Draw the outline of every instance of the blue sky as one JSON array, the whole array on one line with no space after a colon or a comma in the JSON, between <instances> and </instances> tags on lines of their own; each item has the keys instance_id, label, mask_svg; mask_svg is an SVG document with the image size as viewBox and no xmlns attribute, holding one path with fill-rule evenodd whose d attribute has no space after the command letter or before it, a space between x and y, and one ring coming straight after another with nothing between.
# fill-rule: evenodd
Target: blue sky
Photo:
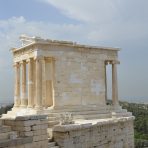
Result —
<instances>
[{"instance_id":1,"label":"blue sky","mask_svg":"<svg viewBox=\"0 0 148 148\"><path fill-rule=\"evenodd\" d=\"M25 34L33 36L40 36L44 38L47 38L63 40L70 40L85 44L89 44L101 46L110 46L123 48L119 54L119 58L121 62L120 66L118 68L119 90L120 99L125 100L130 100L135 99L135 101L148 101L148 70L147 66L148 60L147 56L148 54L148 14L148 1L146 0L138 1L140 0L109 0L59 0L0 0L0 71L1 75L0 80L0 90L1 98L11 98L13 101L13 79L12 56L9 50L11 48L19 45L18 38L21 34Z\"/></svg>"},{"instance_id":2,"label":"blue sky","mask_svg":"<svg viewBox=\"0 0 148 148\"><path fill-rule=\"evenodd\" d=\"M48 22L50 21L56 23L70 23L72 21L74 24L76 21L69 18L69 19L60 13L57 8L56 8L51 5L46 4L48 3L42 3L41 1L37 0L12 0L14 1L6 0L1 0L0 5L0 9L3 13L0 14L0 19L8 19L15 16L16 17L18 17L22 16L28 21L43 21ZM54 13L54 17L53 15Z\"/></svg>"}]
</instances>

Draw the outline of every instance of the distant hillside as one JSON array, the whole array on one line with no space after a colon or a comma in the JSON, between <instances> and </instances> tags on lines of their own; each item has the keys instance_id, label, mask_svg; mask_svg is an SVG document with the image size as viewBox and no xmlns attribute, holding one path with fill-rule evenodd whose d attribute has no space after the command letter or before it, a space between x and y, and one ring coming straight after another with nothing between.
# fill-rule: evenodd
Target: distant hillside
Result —
<instances>
[{"instance_id":1,"label":"distant hillside","mask_svg":"<svg viewBox=\"0 0 148 148\"><path fill-rule=\"evenodd\" d=\"M148 104L142 104L132 103L124 102L120 102L121 106L125 109L126 109L131 112L132 112L135 117L134 125L135 137L135 147L138 148L148 148Z\"/></svg>"},{"instance_id":2,"label":"distant hillside","mask_svg":"<svg viewBox=\"0 0 148 148\"><path fill-rule=\"evenodd\" d=\"M8 105L13 104L13 99L0 98L0 107L3 106L10 106Z\"/></svg>"}]
</instances>

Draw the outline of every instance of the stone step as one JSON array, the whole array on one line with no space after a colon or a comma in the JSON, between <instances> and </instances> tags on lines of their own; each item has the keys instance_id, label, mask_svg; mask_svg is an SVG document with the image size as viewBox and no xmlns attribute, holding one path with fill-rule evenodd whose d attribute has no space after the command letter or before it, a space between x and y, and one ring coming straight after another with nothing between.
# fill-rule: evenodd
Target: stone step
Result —
<instances>
[{"instance_id":1,"label":"stone step","mask_svg":"<svg viewBox=\"0 0 148 148\"><path fill-rule=\"evenodd\" d=\"M56 145L56 143L54 142L49 142L48 144L48 148L50 148Z\"/></svg>"},{"instance_id":2,"label":"stone step","mask_svg":"<svg viewBox=\"0 0 148 148\"><path fill-rule=\"evenodd\" d=\"M0 140L3 140L12 139L10 138L14 136L15 138L17 134L17 132L13 131L9 131L11 132L1 133L0 134Z\"/></svg>"},{"instance_id":3,"label":"stone step","mask_svg":"<svg viewBox=\"0 0 148 148\"><path fill-rule=\"evenodd\" d=\"M48 121L55 121L59 118L57 117L53 116L55 117L52 116L52 118L49 114L48 117Z\"/></svg>"},{"instance_id":4,"label":"stone step","mask_svg":"<svg viewBox=\"0 0 148 148\"><path fill-rule=\"evenodd\" d=\"M97 112L99 112L110 111L104 108L100 109L98 108L96 109L87 109L89 110L85 109L86 110L82 109L75 109L77 110L69 109L63 109L53 110L49 113L58 113L69 112L94 112L92 111ZM47 109L45 112L47 112L48 113Z\"/></svg>"},{"instance_id":5,"label":"stone step","mask_svg":"<svg viewBox=\"0 0 148 148\"><path fill-rule=\"evenodd\" d=\"M58 112L53 112L53 114L57 115L55 114L59 114L56 116L58 117L62 114L68 113L73 114L93 114L98 113L96 114L101 113L107 113L111 111L101 110L103 111L66 111L62 110Z\"/></svg>"},{"instance_id":6,"label":"stone step","mask_svg":"<svg viewBox=\"0 0 148 148\"><path fill-rule=\"evenodd\" d=\"M77 112L90 111L94 111L101 112L104 111L102 112L106 111L110 111L111 110L110 107L106 106L96 106L98 107L94 106L88 107L81 106L76 108L77 107L73 107L69 106L71 107L65 106L63 107L65 108L61 107L56 108L52 109L54 108L49 108L43 111L45 115L46 114L55 113L70 112Z\"/></svg>"},{"instance_id":7,"label":"stone step","mask_svg":"<svg viewBox=\"0 0 148 148\"><path fill-rule=\"evenodd\" d=\"M83 105L72 106L68 105L70 106L63 106L65 107L61 106L60 108L60 106L52 108L51 110L50 108L48 109L52 111L53 110L63 110L63 109L67 110L65 109L70 110L68 109L73 110L82 110L80 111L84 110L89 111L87 110L92 110L105 109L109 109L110 107L111 106L102 105L98 106L94 105L85 105L87 106Z\"/></svg>"},{"instance_id":8,"label":"stone step","mask_svg":"<svg viewBox=\"0 0 148 148\"><path fill-rule=\"evenodd\" d=\"M132 116L132 113L130 112L117 112L113 114L112 113L112 117L125 117Z\"/></svg>"},{"instance_id":9,"label":"stone step","mask_svg":"<svg viewBox=\"0 0 148 148\"><path fill-rule=\"evenodd\" d=\"M15 112L12 111L8 111L7 114L11 114Z\"/></svg>"},{"instance_id":10,"label":"stone step","mask_svg":"<svg viewBox=\"0 0 148 148\"><path fill-rule=\"evenodd\" d=\"M59 148L59 146L53 146L53 147L51 147L51 148ZM50 147L49 148L50 148Z\"/></svg>"},{"instance_id":11,"label":"stone step","mask_svg":"<svg viewBox=\"0 0 148 148\"><path fill-rule=\"evenodd\" d=\"M73 114L73 118L74 120L81 119L89 120L90 118L90 120L95 119L96 119L111 118L112 116L111 112L101 113L94 111L90 111L86 112L78 112L80 113L76 112L77 113ZM118 117L123 116L128 116L132 114L130 113L129 113L125 110L122 112L118 112ZM60 116L58 113L50 113L49 116L52 117L54 117L55 115L56 119L59 119L58 121L60 121ZM51 126L50 126L48 127L52 127L52 126L53 125L51 121ZM51 118L53 119L55 118Z\"/></svg>"},{"instance_id":12,"label":"stone step","mask_svg":"<svg viewBox=\"0 0 148 148\"><path fill-rule=\"evenodd\" d=\"M58 120L54 120L56 121L48 121L48 127L53 127L55 125L59 124L61 122Z\"/></svg>"},{"instance_id":13,"label":"stone step","mask_svg":"<svg viewBox=\"0 0 148 148\"><path fill-rule=\"evenodd\" d=\"M2 114L1 120L2 119L8 116L7 114Z\"/></svg>"},{"instance_id":14,"label":"stone step","mask_svg":"<svg viewBox=\"0 0 148 148\"><path fill-rule=\"evenodd\" d=\"M110 113L108 112L104 110L104 111L99 112L101 111L88 111L76 112L72 112L71 111L72 115L87 115L91 114L89 115L94 114L99 114Z\"/></svg>"},{"instance_id":15,"label":"stone step","mask_svg":"<svg viewBox=\"0 0 148 148\"><path fill-rule=\"evenodd\" d=\"M85 120L93 119L97 119L110 118L111 116L111 114L94 114L90 115L78 115L74 116L74 120L77 119L87 119Z\"/></svg>"},{"instance_id":16,"label":"stone step","mask_svg":"<svg viewBox=\"0 0 148 148\"><path fill-rule=\"evenodd\" d=\"M109 112L104 110L102 111L79 111L81 112L76 111L72 111L68 112L71 113L73 115L87 115L91 114L89 115L94 114L107 114L111 112ZM58 113L53 112L55 113L51 113L48 115L49 119L50 121L50 119L53 120L55 119L53 118L58 119L59 119L61 113L62 114L67 113L63 111L58 112L60 113L56 112Z\"/></svg>"},{"instance_id":17,"label":"stone step","mask_svg":"<svg viewBox=\"0 0 148 148\"><path fill-rule=\"evenodd\" d=\"M49 113L51 112L47 113L49 112L45 113L45 112L43 113L49 117L47 118L52 118L52 117L57 118L61 117L59 115L59 113Z\"/></svg>"},{"instance_id":18,"label":"stone step","mask_svg":"<svg viewBox=\"0 0 148 148\"><path fill-rule=\"evenodd\" d=\"M97 111L88 111L86 112L74 112L72 113L73 117L73 119L96 119L94 118L99 119L101 119L107 117L105 118L110 118L111 116L111 112L107 112L101 113ZM54 121L49 121L49 128L51 125L51 127L59 123L60 120L60 114L56 113L51 113L47 116L53 116L51 117L56 116L56 120ZM57 120L58 118L59 120ZM62 112L61 113L62 115Z\"/></svg>"},{"instance_id":19,"label":"stone step","mask_svg":"<svg viewBox=\"0 0 148 148\"><path fill-rule=\"evenodd\" d=\"M11 118L9 117L13 118L14 116L14 114L3 114L1 118L4 119Z\"/></svg>"},{"instance_id":20,"label":"stone step","mask_svg":"<svg viewBox=\"0 0 148 148\"><path fill-rule=\"evenodd\" d=\"M12 114L12 116L16 113L13 111L8 111L7 113L2 115L2 118L6 117L10 117Z\"/></svg>"}]
</instances>

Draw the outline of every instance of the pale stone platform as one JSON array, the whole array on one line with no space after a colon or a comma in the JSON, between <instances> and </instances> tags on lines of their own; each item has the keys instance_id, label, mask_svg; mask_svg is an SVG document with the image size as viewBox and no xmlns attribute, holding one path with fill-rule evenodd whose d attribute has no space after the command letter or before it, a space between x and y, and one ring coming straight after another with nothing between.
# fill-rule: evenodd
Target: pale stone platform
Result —
<instances>
[{"instance_id":1,"label":"pale stone platform","mask_svg":"<svg viewBox=\"0 0 148 148\"><path fill-rule=\"evenodd\" d=\"M99 119L93 120L80 120L75 122L77 123L70 125L58 125L54 127L53 132L54 139L60 147L69 148L119 148L134 148L134 138L133 121L134 117L122 117L120 118L115 118L103 119L97 120Z\"/></svg>"}]
</instances>

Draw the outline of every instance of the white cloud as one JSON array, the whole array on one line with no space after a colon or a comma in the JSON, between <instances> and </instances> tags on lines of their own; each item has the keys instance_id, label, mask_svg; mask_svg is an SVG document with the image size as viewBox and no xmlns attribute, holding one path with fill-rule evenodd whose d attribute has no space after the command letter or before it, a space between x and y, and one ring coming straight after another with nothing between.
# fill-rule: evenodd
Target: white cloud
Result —
<instances>
[{"instance_id":1,"label":"white cloud","mask_svg":"<svg viewBox=\"0 0 148 148\"><path fill-rule=\"evenodd\" d=\"M72 24L65 24L61 25L57 24L53 24L49 22L47 22L27 21L24 17L20 16L22 17L13 17L9 19L1 20L0 21L0 75L1 73L0 82L0 93L2 98L9 98L13 97L13 79L13 69L12 64L13 66L12 57L12 53L10 52L10 48L13 47L19 46L19 38L20 34L27 34L31 36L40 36L44 38L58 39L62 40L75 40L80 41L81 35L83 36L87 36L86 33L86 28L84 28L81 24L76 25Z\"/></svg>"},{"instance_id":2,"label":"white cloud","mask_svg":"<svg viewBox=\"0 0 148 148\"><path fill-rule=\"evenodd\" d=\"M63 25L58 24L54 24L50 22L46 22L28 21L22 16L20 17L13 17L9 19L4 20L0 20L0 70L1 75L0 80L0 91L1 97L5 98L9 98L13 96L13 78L12 69L13 71L12 64L13 66L12 59L12 53L10 52L10 48L18 46L20 46L19 37L22 34L26 34L32 36L39 36L45 38L57 39L62 40L84 41L85 39L81 36L87 36L87 27L85 27L80 24L76 25L72 24L61 24Z\"/></svg>"},{"instance_id":3,"label":"white cloud","mask_svg":"<svg viewBox=\"0 0 148 148\"><path fill-rule=\"evenodd\" d=\"M110 0L80 0L82 1L78 0L44 0L44 1L53 5L61 10L63 14L67 15L67 16L75 19L84 21L93 23L100 22L100 23L108 21L112 19L113 19L116 14L117 10L116 8L117 2L117 0L114 3L112 0L108 1Z\"/></svg>"},{"instance_id":4,"label":"white cloud","mask_svg":"<svg viewBox=\"0 0 148 148\"><path fill-rule=\"evenodd\" d=\"M92 23L109 23L117 20L121 20L140 19L146 19L148 10L147 8L148 2L147 0L140 1L138 0L113 0L68 0L40 0L41 2L45 2L51 4L61 10L61 12L70 17L78 20L85 21L91 24Z\"/></svg>"},{"instance_id":5,"label":"white cloud","mask_svg":"<svg viewBox=\"0 0 148 148\"><path fill-rule=\"evenodd\" d=\"M22 16L18 17L13 17L9 19L4 20L0 20L0 59L1 65L0 63L0 68L5 69L9 67L10 67L10 63L12 66L11 55L10 48L17 46L19 46L19 36L22 34L26 34L32 36L39 36L45 38L57 39L62 40L70 40L82 42L84 41L87 42L87 39L86 39L89 33L89 28L85 27L81 24L73 25L75 24L54 24L50 22L46 22L28 21Z\"/></svg>"},{"instance_id":6,"label":"white cloud","mask_svg":"<svg viewBox=\"0 0 148 148\"><path fill-rule=\"evenodd\" d=\"M86 37L92 41L98 41L121 40L126 40L138 39L142 37L140 36L145 36L148 34L148 30L146 26L148 25L148 8L147 10L148 1L146 0L141 1L137 0L84 0L40 0L40 1L48 3L54 6L60 10L63 14L71 18L82 21L84 23L84 27L90 28L88 30L88 36Z\"/></svg>"}]
</instances>

